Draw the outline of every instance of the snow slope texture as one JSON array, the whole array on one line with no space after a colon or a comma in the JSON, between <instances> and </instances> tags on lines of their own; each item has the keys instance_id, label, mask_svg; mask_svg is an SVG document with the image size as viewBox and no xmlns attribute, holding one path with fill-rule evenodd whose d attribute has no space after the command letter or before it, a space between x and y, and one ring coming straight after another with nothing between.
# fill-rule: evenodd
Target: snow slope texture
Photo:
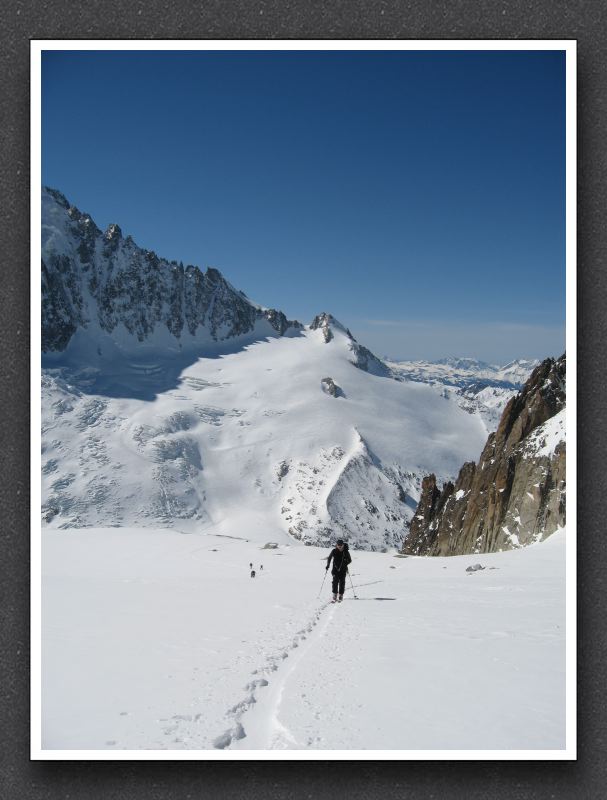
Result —
<instances>
[{"instance_id":1,"label":"snow slope texture","mask_svg":"<svg viewBox=\"0 0 607 800\"><path fill-rule=\"evenodd\" d=\"M167 530L97 529L45 532L43 540L43 638L42 745L43 749L144 750L294 750L563 749L565 745L565 534L561 531L540 544L516 551L471 557L403 558L390 554L353 551L351 570L357 601L348 582L344 603L331 606L328 580L319 598L327 550L294 544L268 549L247 538L247 527L226 534L186 535ZM255 566L257 577L249 578L249 562Z\"/></svg>"},{"instance_id":2,"label":"snow slope texture","mask_svg":"<svg viewBox=\"0 0 607 800\"><path fill-rule=\"evenodd\" d=\"M264 521L265 526L306 542L326 544L337 535L346 535L354 545L375 549L399 545L418 498L421 476L433 468L444 479L454 476L461 462L478 456L486 435L482 420L445 401L432 388L419 383L405 383L367 373L351 364L351 339L336 327L328 344L320 330L304 330L296 337L270 338L217 358L200 358L177 374L172 388L146 394L151 381L161 381L167 362L160 358L113 362L113 371L71 365L46 368L43 377L43 520L53 528L118 525L174 526L195 532L209 525L231 524L241 512ZM323 390L322 380L329 376L341 389L336 397ZM115 389L131 386L131 395Z\"/></svg>"}]
</instances>

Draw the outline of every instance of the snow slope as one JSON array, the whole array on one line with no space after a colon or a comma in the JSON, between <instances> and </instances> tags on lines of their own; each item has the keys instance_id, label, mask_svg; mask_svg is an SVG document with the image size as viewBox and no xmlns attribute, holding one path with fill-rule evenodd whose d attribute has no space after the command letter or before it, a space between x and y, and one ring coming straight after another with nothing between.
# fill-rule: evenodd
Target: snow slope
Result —
<instances>
[{"instance_id":1,"label":"snow slope","mask_svg":"<svg viewBox=\"0 0 607 800\"><path fill-rule=\"evenodd\" d=\"M233 538L258 534L244 525L228 533L184 534L171 530L96 529L43 532L42 635L42 745L43 749L143 750L287 750L562 749L565 745L565 532L556 533L545 542L522 550L474 557L403 558L391 553L353 552L352 572L358 600L348 587L344 604L331 606L328 580L318 600L327 550L294 542L265 550L258 540ZM249 578L249 563L253 563L258 576ZM478 561L484 569L466 571Z\"/></svg>"},{"instance_id":2,"label":"snow slope","mask_svg":"<svg viewBox=\"0 0 607 800\"><path fill-rule=\"evenodd\" d=\"M470 415L426 385L376 376L354 366L357 356L348 334L336 325L328 343L321 329L297 331L297 335L265 339L225 354L184 363L164 356L125 358L84 369L71 362L46 368L43 374L43 521L53 528L119 525L175 527L194 532L211 525L238 529L243 514L250 529L259 529L259 541L267 541L267 528L284 543L293 537L310 543L325 544L341 533L356 545L374 550L400 545L419 496L420 477L433 471L442 481L454 477L463 462L478 458L487 434L480 416ZM327 376L339 389L334 397L324 389Z\"/></svg>"},{"instance_id":3,"label":"snow slope","mask_svg":"<svg viewBox=\"0 0 607 800\"><path fill-rule=\"evenodd\" d=\"M42 195L43 374L42 379L42 520L45 525L62 528L93 526L175 526L196 532L211 525L237 526L242 514L255 529L279 527L279 535L323 545L339 534L372 551L401 544L416 504L423 475L434 472L440 482L454 479L463 461L476 460L510 393L496 377L498 369L463 358L431 366L386 365L353 338L347 328L329 314L319 314L307 328L249 300L212 267L205 271L167 260L139 247L114 224L102 233L90 217L73 206L57 190L45 189ZM517 362L503 370L512 376L526 366ZM482 389L477 381L488 377L500 384ZM421 376L426 383L400 378Z\"/></svg>"}]
</instances>

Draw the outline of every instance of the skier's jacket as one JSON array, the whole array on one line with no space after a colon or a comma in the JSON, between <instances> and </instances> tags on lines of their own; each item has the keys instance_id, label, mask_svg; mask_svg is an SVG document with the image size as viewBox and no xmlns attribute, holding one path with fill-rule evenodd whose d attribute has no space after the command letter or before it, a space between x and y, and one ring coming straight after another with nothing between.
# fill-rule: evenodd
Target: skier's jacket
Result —
<instances>
[{"instance_id":1,"label":"skier's jacket","mask_svg":"<svg viewBox=\"0 0 607 800\"><path fill-rule=\"evenodd\" d=\"M327 570L329 567L331 560L333 560L332 574L336 574L345 573L348 566L352 561L347 544L345 544L342 552L336 546L331 552L327 559Z\"/></svg>"}]
</instances>

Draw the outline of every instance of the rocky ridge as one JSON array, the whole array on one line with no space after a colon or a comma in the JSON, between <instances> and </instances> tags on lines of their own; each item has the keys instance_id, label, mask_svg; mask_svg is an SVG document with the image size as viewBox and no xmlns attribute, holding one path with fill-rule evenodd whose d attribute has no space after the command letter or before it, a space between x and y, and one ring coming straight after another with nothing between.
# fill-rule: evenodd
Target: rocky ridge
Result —
<instances>
[{"instance_id":1,"label":"rocky ridge","mask_svg":"<svg viewBox=\"0 0 607 800\"><path fill-rule=\"evenodd\" d=\"M58 191L45 187L42 199L42 352L60 352L66 350L78 330L89 331L93 337L100 332L120 342L121 347L133 348L160 333L174 347L220 342L250 334L259 326L261 334L283 336L290 328L301 329L300 323L290 320L280 311L259 307L231 285L218 270L210 267L204 272L197 267L163 259L152 251L138 247L130 236L124 236L119 226L113 223L103 233L89 215L78 210Z\"/></svg>"},{"instance_id":2,"label":"rocky ridge","mask_svg":"<svg viewBox=\"0 0 607 800\"><path fill-rule=\"evenodd\" d=\"M324 312L315 317L310 325L310 330L321 330L325 343L329 344L334 339L333 328L337 329L346 335L349 340L349 347L351 354L350 362L358 368L368 373L383 377L397 377L385 363L364 346L358 343L348 328L343 325L331 314Z\"/></svg>"},{"instance_id":3,"label":"rocky ridge","mask_svg":"<svg viewBox=\"0 0 607 800\"><path fill-rule=\"evenodd\" d=\"M368 550L382 550L398 546L410 512L406 505L407 493L414 490L415 476L395 466L389 467L383 465L360 434L356 433L352 447L347 451L340 447L323 448L316 463L296 462L282 462L277 469L277 481L282 483L285 500L281 510L281 515L290 535L306 544L329 546L337 535L356 543L356 548Z\"/></svg>"},{"instance_id":4,"label":"rocky ridge","mask_svg":"<svg viewBox=\"0 0 607 800\"><path fill-rule=\"evenodd\" d=\"M497 431L489 436L478 463L468 462L462 467L455 483L448 482L439 490L434 474L423 478L420 500L402 549L405 554L426 555L453 555L507 550L542 540L565 524L566 449L565 438L566 361L564 355L557 360L547 358L534 370L521 392L510 400L503 413Z\"/></svg>"}]
</instances>

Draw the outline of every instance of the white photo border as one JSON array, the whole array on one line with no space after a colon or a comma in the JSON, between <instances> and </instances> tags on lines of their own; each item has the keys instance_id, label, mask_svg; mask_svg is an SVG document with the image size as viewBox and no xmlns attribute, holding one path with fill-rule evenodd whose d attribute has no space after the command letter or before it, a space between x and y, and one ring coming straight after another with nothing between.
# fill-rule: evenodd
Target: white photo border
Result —
<instances>
[{"instance_id":1,"label":"white photo border","mask_svg":"<svg viewBox=\"0 0 607 800\"><path fill-rule=\"evenodd\" d=\"M31 524L30 534L31 554L31 624L30 760L158 761L312 760L421 761L432 760L467 761L506 760L536 761L577 759L577 521L577 241L576 211L577 206L577 43L575 39L527 40L261 40L50 40L32 39L30 43L31 247ZM42 51L60 51L320 51L564 51L566 56L566 337L568 397L566 412L567 448L567 495L568 521L566 539L566 744L563 750L247 750L240 751L204 750L171 751L161 750L55 750L42 748L41 692L41 585L42 575L40 522L41 492L41 464L40 441L41 419L41 297L39 275L41 256L41 73Z\"/></svg>"}]
</instances>

